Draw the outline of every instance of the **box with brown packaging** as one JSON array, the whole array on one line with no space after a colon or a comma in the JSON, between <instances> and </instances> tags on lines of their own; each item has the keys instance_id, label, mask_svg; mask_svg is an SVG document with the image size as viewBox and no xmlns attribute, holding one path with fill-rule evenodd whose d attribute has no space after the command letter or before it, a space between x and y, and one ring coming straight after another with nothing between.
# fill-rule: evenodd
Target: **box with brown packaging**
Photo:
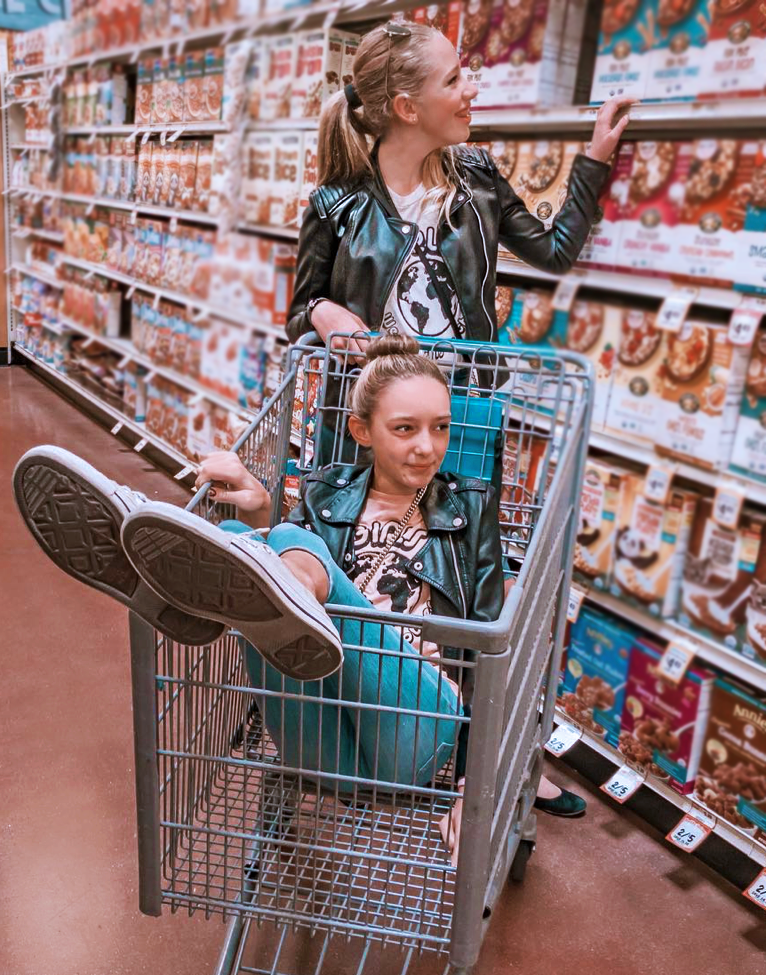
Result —
<instances>
[{"instance_id":1,"label":"box with brown packaging","mask_svg":"<svg viewBox=\"0 0 766 975\"><path fill-rule=\"evenodd\" d=\"M719 469L728 467L733 445L748 362L748 349L730 344L727 327L696 320L686 320L678 334L668 334L665 344L665 360L662 375L662 414L657 429L656 449L659 454L679 458L710 469Z\"/></svg>"},{"instance_id":2,"label":"box with brown packaging","mask_svg":"<svg viewBox=\"0 0 766 975\"><path fill-rule=\"evenodd\" d=\"M663 333L656 324L656 313L648 308L632 307L620 309L620 331L606 415L605 432L613 436L625 438L650 446L654 446L663 409L662 396L662 380L664 360L664 346Z\"/></svg>"},{"instance_id":3,"label":"box with brown packaging","mask_svg":"<svg viewBox=\"0 0 766 975\"><path fill-rule=\"evenodd\" d=\"M570 174L576 155L585 148L581 142L545 141L518 143L518 152L513 175L513 187L527 209L549 228L566 200Z\"/></svg>"},{"instance_id":4,"label":"box with brown packaging","mask_svg":"<svg viewBox=\"0 0 766 975\"><path fill-rule=\"evenodd\" d=\"M706 59L700 95L701 99L715 99L727 97L757 97L761 95L766 84L766 10L760 0L715 0L712 4L713 17L705 53Z\"/></svg>"},{"instance_id":5,"label":"box with brown packaging","mask_svg":"<svg viewBox=\"0 0 766 975\"><path fill-rule=\"evenodd\" d=\"M636 143L630 176L626 207L623 214L617 262L618 266L646 273L665 276L682 270L680 255L675 245L673 230L679 222L684 198L684 188L691 160L691 143L644 141Z\"/></svg>"},{"instance_id":6,"label":"box with brown packaging","mask_svg":"<svg viewBox=\"0 0 766 975\"><path fill-rule=\"evenodd\" d=\"M736 826L753 833L766 830L766 705L763 700L730 679L719 678L714 686L694 794L712 812Z\"/></svg>"},{"instance_id":7,"label":"box with brown packaging","mask_svg":"<svg viewBox=\"0 0 766 975\"><path fill-rule=\"evenodd\" d=\"M657 42L657 24L658 0L605 0L602 10L600 27L590 100L592 104L600 104L615 95L631 96L640 99L646 97L652 66L654 48Z\"/></svg>"},{"instance_id":8,"label":"box with brown packaging","mask_svg":"<svg viewBox=\"0 0 766 975\"><path fill-rule=\"evenodd\" d=\"M736 529L722 527L713 516L713 503L705 498L699 501L685 562L678 619L685 626L708 635L751 659L766 660L766 520L763 515L747 508L742 511Z\"/></svg>"},{"instance_id":9,"label":"box with brown packaging","mask_svg":"<svg viewBox=\"0 0 766 975\"><path fill-rule=\"evenodd\" d=\"M729 286L738 276L737 260L738 252L737 234L744 228L747 205L750 198L758 148L757 142L740 143L731 139L703 139L695 141L686 186L680 221L673 235L677 237L680 255L679 272L689 279L718 286Z\"/></svg>"},{"instance_id":10,"label":"box with brown packaging","mask_svg":"<svg viewBox=\"0 0 766 975\"><path fill-rule=\"evenodd\" d=\"M575 577L583 579L588 584L602 590L608 589L612 575L615 538L623 496L623 489L630 472L612 463L588 459L580 499L580 511L574 558Z\"/></svg>"},{"instance_id":11,"label":"box with brown packaging","mask_svg":"<svg viewBox=\"0 0 766 975\"><path fill-rule=\"evenodd\" d=\"M332 28L302 31L297 35L296 71L291 90L290 118L318 117L325 101L340 89L344 46L346 40L359 39L357 35Z\"/></svg>"},{"instance_id":12,"label":"box with brown packaging","mask_svg":"<svg viewBox=\"0 0 766 975\"><path fill-rule=\"evenodd\" d=\"M634 474L624 479L622 501L619 511L615 536L613 580L610 589L612 594L658 617L672 617L677 608L685 558L698 497L695 493L671 487L663 504L645 498L646 482L642 475Z\"/></svg>"},{"instance_id":13,"label":"box with brown packaging","mask_svg":"<svg viewBox=\"0 0 766 975\"><path fill-rule=\"evenodd\" d=\"M301 189L299 201L297 224L301 225L305 211L309 204L309 197L318 184L318 133L306 132L303 137L303 159Z\"/></svg>"},{"instance_id":14,"label":"box with brown packaging","mask_svg":"<svg viewBox=\"0 0 766 975\"><path fill-rule=\"evenodd\" d=\"M761 329L758 333L751 352L732 452L730 463L731 470L742 476L753 478L763 483L766 479L766 330Z\"/></svg>"},{"instance_id":15,"label":"box with brown packaging","mask_svg":"<svg viewBox=\"0 0 766 975\"><path fill-rule=\"evenodd\" d=\"M221 118L223 101L224 77L224 48L220 47L209 48L205 53L204 62L203 89L203 118L207 120L216 120Z\"/></svg>"},{"instance_id":16,"label":"box with brown packaging","mask_svg":"<svg viewBox=\"0 0 766 975\"><path fill-rule=\"evenodd\" d=\"M190 122L199 121L205 118L204 82L205 62L205 51L192 51L187 53L184 66L184 120Z\"/></svg>"},{"instance_id":17,"label":"box with brown packaging","mask_svg":"<svg viewBox=\"0 0 766 975\"><path fill-rule=\"evenodd\" d=\"M617 350L621 336L622 320L622 308L605 304L599 301L575 300L568 317L565 344L566 348L588 358L594 367L595 383L591 429L595 432L603 432L606 422Z\"/></svg>"},{"instance_id":18,"label":"box with brown packaging","mask_svg":"<svg viewBox=\"0 0 766 975\"><path fill-rule=\"evenodd\" d=\"M631 650L628 676L618 748L628 761L667 781L671 788L685 796L693 791L702 753L715 676L712 672L694 663L677 685L663 679L658 669L663 650L646 640L637 640Z\"/></svg>"},{"instance_id":19,"label":"box with brown packaging","mask_svg":"<svg viewBox=\"0 0 766 975\"><path fill-rule=\"evenodd\" d=\"M213 156L213 139L201 139L198 143L197 159L193 209L207 211L209 203L212 178Z\"/></svg>"},{"instance_id":20,"label":"box with brown packaging","mask_svg":"<svg viewBox=\"0 0 766 975\"><path fill-rule=\"evenodd\" d=\"M266 57L267 69L264 74L263 97L261 107L261 119L268 121L290 117L292 93L292 85L296 70L297 52L296 39L292 34L269 37Z\"/></svg>"},{"instance_id":21,"label":"box with brown packaging","mask_svg":"<svg viewBox=\"0 0 766 975\"><path fill-rule=\"evenodd\" d=\"M619 147L612 169L600 197L594 222L577 262L579 266L603 270L614 270L618 265L623 220L628 208L628 197L635 144L623 142Z\"/></svg>"},{"instance_id":22,"label":"box with brown packaging","mask_svg":"<svg viewBox=\"0 0 766 975\"><path fill-rule=\"evenodd\" d=\"M270 222L272 226L289 226L297 223L299 199L302 185L303 142L301 133L277 133L275 138L274 181L270 211Z\"/></svg>"}]
</instances>

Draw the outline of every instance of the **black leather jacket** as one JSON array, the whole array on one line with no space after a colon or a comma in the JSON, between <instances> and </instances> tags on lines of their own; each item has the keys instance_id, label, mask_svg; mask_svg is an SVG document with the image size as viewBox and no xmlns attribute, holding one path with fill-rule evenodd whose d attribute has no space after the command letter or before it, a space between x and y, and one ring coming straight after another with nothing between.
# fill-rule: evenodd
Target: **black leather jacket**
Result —
<instances>
[{"instance_id":1,"label":"black leather jacket","mask_svg":"<svg viewBox=\"0 0 766 975\"><path fill-rule=\"evenodd\" d=\"M542 222L532 216L484 150L466 145L459 152L464 187L457 193L450 212L454 229L443 219L438 234L441 253L453 280L467 327L467 338L477 341L495 341L498 335L495 308L496 266L499 242L532 266L555 274L568 270L579 255L595 217L598 197L610 170L607 165L578 154L570 176L568 196L552 227L546 231ZM311 298L325 297L357 314L372 331L378 330L390 294L402 266L415 241L412 225L400 219L375 163L375 175L352 184L321 186L312 193L301 230L295 290L286 330L291 341L312 330L305 310Z\"/></svg>"},{"instance_id":2,"label":"black leather jacket","mask_svg":"<svg viewBox=\"0 0 766 975\"><path fill-rule=\"evenodd\" d=\"M432 611L436 615L486 622L497 620L503 604L502 554L493 487L482 480L439 472L433 479L419 507L429 535L426 545L405 566L410 575L431 586ZM302 480L300 504L290 513L289 521L300 525L319 535L326 543L334 560L347 574L354 565L354 530L367 498L372 466L337 465L310 473Z\"/></svg>"}]
</instances>

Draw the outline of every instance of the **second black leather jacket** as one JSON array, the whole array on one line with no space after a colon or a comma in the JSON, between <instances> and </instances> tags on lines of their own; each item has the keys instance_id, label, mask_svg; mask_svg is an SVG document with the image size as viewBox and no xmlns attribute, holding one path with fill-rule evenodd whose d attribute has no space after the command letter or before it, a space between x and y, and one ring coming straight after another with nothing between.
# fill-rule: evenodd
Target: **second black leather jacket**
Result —
<instances>
[{"instance_id":1,"label":"second black leather jacket","mask_svg":"<svg viewBox=\"0 0 766 975\"><path fill-rule=\"evenodd\" d=\"M531 266L557 274L569 270L579 255L595 217L598 197L610 170L607 165L579 154L571 171L568 197L549 230L529 212L484 149L467 146L458 149L463 185L454 200L450 214L454 229L443 219L438 234L441 253L452 278L467 327L467 338L477 341L495 341L498 335L495 308L496 266L499 242ZM311 298L325 297L357 314L372 331L379 330L388 298L416 238L414 226L399 217L375 163L375 176L345 185L325 185L312 192L301 230L295 290L286 331L291 341L312 330L305 310Z\"/></svg>"}]
</instances>

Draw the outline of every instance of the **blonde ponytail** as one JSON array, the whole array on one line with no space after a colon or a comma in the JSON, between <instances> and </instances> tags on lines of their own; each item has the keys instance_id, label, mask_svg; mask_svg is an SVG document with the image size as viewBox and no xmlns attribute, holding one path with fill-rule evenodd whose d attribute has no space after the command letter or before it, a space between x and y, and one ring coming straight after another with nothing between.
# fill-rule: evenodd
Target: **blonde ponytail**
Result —
<instances>
[{"instance_id":1,"label":"blonde ponytail","mask_svg":"<svg viewBox=\"0 0 766 975\"><path fill-rule=\"evenodd\" d=\"M343 89L328 100L322 112L319 129L318 154L318 183L322 185L353 180L365 173L372 172L369 143L363 127L363 122L355 117L357 112L351 109Z\"/></svg>"}]
</instances>

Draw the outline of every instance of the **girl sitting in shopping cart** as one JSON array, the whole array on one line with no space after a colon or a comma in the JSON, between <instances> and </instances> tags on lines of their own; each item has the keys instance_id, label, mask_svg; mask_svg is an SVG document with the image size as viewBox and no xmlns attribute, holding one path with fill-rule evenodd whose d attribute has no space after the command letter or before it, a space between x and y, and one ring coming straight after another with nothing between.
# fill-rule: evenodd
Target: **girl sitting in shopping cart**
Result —
<instances>
[{"instance_id":1,"label":"girl sitting in shopping cart","mask_svg":"<svg viewBox=\"0 0 766 975\"><path fill-rule=\"evenodd\" d=\"M34 448L19 461L13 478L16 500L29 529L45 553L70 575L116 598L169 638L184 644L209 644L231 627L242 634L247 668L267 728L283 764L303 774L313 773L339 796L363 789L402 786L429 787L449 767L448 789L462 790L473 654L442 649L422 638L422 622L429 614L486 622L497 619L503 603L502 556L493 488L482 480L439 472L450 442L451 396L443 371L407 336L385 336L369 342L365 364L351 392L349 426L356 442L372 451L373 464L319 469L303 478L300 505L264 539L273 500L235 453L214 453L198 468L197 485L209 484L213 501L236 505L241 519L216 525L173 505L155 502L113 482L70 452L51 446ZM441 825L449 847L454 848L460 813L459 804ZM407 614L410 626L381 625L392 612ZM327 615L326 603L347 610Z\"/></svg>"}]
</instances>

